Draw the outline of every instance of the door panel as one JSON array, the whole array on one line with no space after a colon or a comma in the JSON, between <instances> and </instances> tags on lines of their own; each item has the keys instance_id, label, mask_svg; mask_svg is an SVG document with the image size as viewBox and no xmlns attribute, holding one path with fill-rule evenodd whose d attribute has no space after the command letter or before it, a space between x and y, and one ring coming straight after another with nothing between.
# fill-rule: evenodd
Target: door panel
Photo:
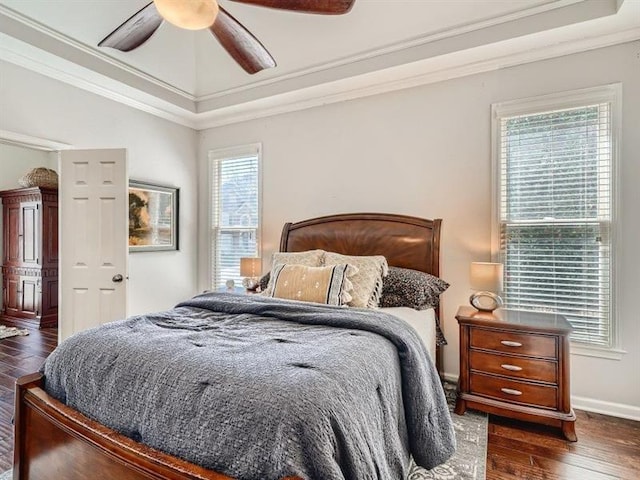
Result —
<instances>
[{"instance_id":1,"label":"door panel","mask_svg":"<svg viewBox=\"0 0 640 480\"><path fill-rule=\"evenodd\" d=\"M21 311L20 296L19 292L20 288L20 277L15 275L8 275L4 277L4 283L6 299L5 305L6 309L5 314L12 316L16 316Z\"/></svg>"},{"instance_id":2,"label":"door panel","mask_svg":"<svg viewBox=\"0 0 640 480\"><path fill-rule=\"evenodd\" d=\"M43 267L48 267L53 266L57 268L58 264L58 205L56 204L44 203L42 207L43 209L42 213L46 223L43 226L43 258L47 259L47 265L43 265Z\"/></svg>"},{"instance_id":3,"label":"door panel","mask_svg":"<svg viewBox=\"0 0 640 480\"><path fill-rule=\"evenodd\" d=\"M111 280L116 274L127 278L128 232L128 183L126 171L126 150L76 150L61 152L61 232L61 275L60 336L62 340L74 332L126 317L126 282L115 283Z\"/></svg>"},{"instance_id":4,"label":"door panel","mask_svg":"<svg viewBox=\"0 0 640 480\"><path fill-rule=\"evenodd\" d=\"M37 317L39 310L39 282L37 277L20 277L21 316L26 317Z\"/></svg>"},{"instance_id":5,"label":"door panel","mask_svg":"<svg viewBox=\"0 0 640 480\"><path fill-rule=\"evenodd\" d=\"M38 237L39 209L39 204L35 202L23 202L20 204L21 210L21 227L19 235L20 240L21 260L21 264L25 266L34 266L38 264L39 241Z\"/></svg>"},{"instance_id":6,"label":"door panel","mask_svg":"<svg viewBox=\"0 0 640 480\"><path fill-rule=\"evenodd\" d=\"M57 316L58 310L58 277L46 277L42 279L41 291L42 289L42 297L40 309L40 313L42 317Z\"/></svg>"},{"instance_id":7,"label":"door panel","mask_svg":"<svg viewBox=\"0 0 640 480\"><path fill-rule=\"evenodd\" d=\"M4 227L5 231L4 240L4 244L8 246L5 250L6 256L3 263L17 266L21 264L20 247L20 242L14 239L19 239L20 229L20 203L17 203L10 204L4 205L4 209L5 213L4 218Z\"/></svg>"}]
</instances>

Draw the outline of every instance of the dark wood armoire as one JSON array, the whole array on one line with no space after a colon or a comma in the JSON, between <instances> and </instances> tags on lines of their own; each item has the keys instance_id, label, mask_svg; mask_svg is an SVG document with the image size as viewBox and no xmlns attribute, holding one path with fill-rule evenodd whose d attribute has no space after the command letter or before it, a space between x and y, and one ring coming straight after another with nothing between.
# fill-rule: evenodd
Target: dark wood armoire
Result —
<instances>
[{"instance_id":1,"label":"dark wood armoire","mask_svg":"<svg viewBox=\"0 0 640 480\"><path fill-rule=\"evenodd\" d=\"M57 326L58 316L58 191L54 189L32 187L4 191L0 192L2 203L2 251L2 303L1 318L16 318L34 321L41 328Z\"/></svg>"}]
</instances>

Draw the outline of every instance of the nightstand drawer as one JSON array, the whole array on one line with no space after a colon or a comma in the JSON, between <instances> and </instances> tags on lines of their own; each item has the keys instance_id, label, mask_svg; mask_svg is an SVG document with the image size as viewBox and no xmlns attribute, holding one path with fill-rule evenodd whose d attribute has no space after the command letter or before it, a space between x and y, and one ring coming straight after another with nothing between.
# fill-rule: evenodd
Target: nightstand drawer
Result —
<instances>
[{"instance_id":1,"label":"nightstand drawer","mask_svg":"<svg viewBox=\"0 0 640 480\"><path fill-rule=\"evenodd\" d=\"M557 364L552 361L533 359L489 353L471 350L469 353L469 366L473 370L512 377L523 378L531 380L557 384Z\"/></svg>"},{"instance_id":2,"label":"nightstand drawer","mask_svg":"<svg viewBox=\"0 0 640 480\"><path fill-rule=\"evenodd\" d=\"M532 334L504 332L506 331L482 329L474 327L470 329L470 343L472 348L491 350L512 354L524 355L549 358L553 359L557 358L556 337Z\"/></svg>"},{"instance_id":3,"label":"nightstand drawer","mask_svg":"<svg viewBox=\"0 0 640 480\"><path fill-rule=\"evenodd\" d=\"M537 406L550 409L557 409L557 388L552 386L547 386L537 385L486 375L476 373L472 373L470 377L470 387L471 393L490 397L515 403Z\"/></svg>"}]
</instances>

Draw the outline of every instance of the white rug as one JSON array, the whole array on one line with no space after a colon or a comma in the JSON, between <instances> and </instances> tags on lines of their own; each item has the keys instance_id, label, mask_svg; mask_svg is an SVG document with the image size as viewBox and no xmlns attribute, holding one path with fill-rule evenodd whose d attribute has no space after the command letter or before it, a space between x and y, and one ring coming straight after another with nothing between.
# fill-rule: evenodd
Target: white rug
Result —
<instances>
[{"instance_id":1,"label":"white rug","mask_svg":"<svg viewBox=\"0 0 640 480\"><path fill-rule=\"evenodd\" d=\"M12 480L12 470L9 470L5 472L0 474L0 480Z\"/></svg>"},{"instance_id":2,"label":"white rug","mask_svg":"<svg viewBox=\"0 0 640 480\"><path fill-rule=\"evenodd\" d=\"M0 339L9 338L9 337L29 335L28 329L19 329L16 327L8 327L4 325L0 325ZM4 480L3 477L0 477L0 480Z\"/></svg>"}]
</instances>

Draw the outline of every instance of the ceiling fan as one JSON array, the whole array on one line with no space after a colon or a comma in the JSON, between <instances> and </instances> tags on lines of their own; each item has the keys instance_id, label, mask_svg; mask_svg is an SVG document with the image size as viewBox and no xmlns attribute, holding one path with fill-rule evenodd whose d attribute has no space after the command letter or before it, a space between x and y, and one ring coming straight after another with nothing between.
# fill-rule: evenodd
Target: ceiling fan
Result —
<instances>
[{"instance_id":1,"label":"ceiling fan","mask_svg":"<svg viewBox=\"0 0 640 480\"><path fill-rule=\"evenodd\" d=\"M97 46L114 48L125 52L133 50L146 42L165 20L179 27L192 30L207 29L213 34L222 46L243 69L251 75L265 69L275 67L277 63L256 37L214 0L154 0L129 18L100 42ZM348 13L356 0L230 0L235 2L264 7L314 14L338 15Z\"/></svg>"}]
</instances>

